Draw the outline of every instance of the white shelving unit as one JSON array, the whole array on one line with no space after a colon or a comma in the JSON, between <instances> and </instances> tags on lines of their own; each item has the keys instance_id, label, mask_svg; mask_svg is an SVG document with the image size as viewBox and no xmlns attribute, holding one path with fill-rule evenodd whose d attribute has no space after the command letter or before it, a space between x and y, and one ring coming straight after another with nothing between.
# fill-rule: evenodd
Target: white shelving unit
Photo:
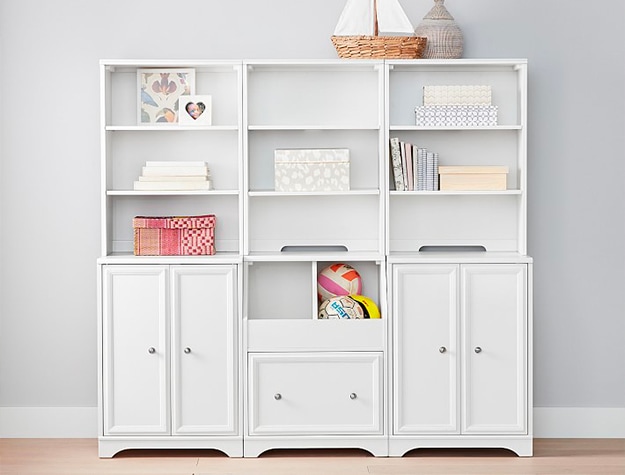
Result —
<instances>
[{"instance_id":1,"label":"white shelving unit","mask_svg":"<svg viewBox=\"0 0 625 475\"><path fill-rule=\"evenodd\" d=\"M100 456L107 457L130 448L216 448L232 456L256 456L273 448L362 448L377 456L397 456L418 447L506 447L522 455L532 454L531 259L526 256L527 158L527 63L523 60L424 60L190 61L102 60L101 69L102 257L98 260ZM395 191L387 146L392 136L439 152L441 165L504 165L510 169L506 191ZM137 71L147 69L194 68L196 93L212 95L211 126L137 125ZM133 256L132 217L208 214L217 215L215 256ZM491 84L494 102L499 108L499 125L491 127L415 127L414 107L421 105L422 86L438 84ZM274 189L274 150L318 148L347 148L350 152L350 191L286 192ZM363 293L378 305L382 318L361 320L318 320L317 276L325 266L339 262L351 265L362 275ZM215 188L210 191L135 191L132 186L146 160L207 160Z\"/></svg>"},{"instance_id":2,"label":"white shelving unit","mask_svg":"<svg viewBox=\"0 0 625 475\"><path fill-rule=\"evenodd\" d=\"M186 61L102 60L101 65L101 257L98 261L99 329L99 452L101 457L110 457L122 450L136 448L216 448L232 456L242 456L243 405L240 397L242 371L240 326L243 234L243 194L242 64L235 61ZM140 69L175 69L194 68L196 93L212 95L212 126L190 126L165 124L137 125L138 73ZM216 239L217 254L212 256L134 256L133 216L173 216L212 214L217 216ZM210 191L134 191L133 186L147 160L154 161L207 161L211 172L214 189Z\"/></svg>"},{"instance_id":3,"label":"white shelving unit","mask_svg":"<svg viewBox=\"0 0 625 475\"><path fill-rule=\"evenodd\" d=\"M495 165L508 167L507 190L500 191L394 191L392 174L387 175L389 194L386 211L387 260L389 276L389 312L392 322L392 427L389 439L389 454L395 456L419 447L505 447L525 456L532 454L532 297L531 293L532 261L527 254L527 64L525 60L418 60L420 61L387 61L386 96L387 141L394 136L439 153L439 165ZM487 127L415 127L414 107L422 105L422 90L425 85L489 85L492 89L492 103L498 107L498 125Z\"/></svg>"},{"instance_id":4,"label":"white shelving unit","mask_svg":"<svg viewBox=\"0 0 625 475\"><path fill-rule=\"evenodd\" d=\"M378 455L387 455L386 410L386 317L377 321L318 321L317 274L328 265L337 262L349 263L360 272L364 282L363 292L383 308L385 304L384 225L384 117L382 104L384 68L383 62L353 61L318 61L314 62L258 62L245 64L244 97L246 175L245 242L245 283L244 322L247 356L245 456L254 456L274 447L362 447ZM332 192L274 192L273 151L279 148L348 148L350 152L350 191ZM339 388L336 378L344 380Z\"/></svg>"}]
</instances>

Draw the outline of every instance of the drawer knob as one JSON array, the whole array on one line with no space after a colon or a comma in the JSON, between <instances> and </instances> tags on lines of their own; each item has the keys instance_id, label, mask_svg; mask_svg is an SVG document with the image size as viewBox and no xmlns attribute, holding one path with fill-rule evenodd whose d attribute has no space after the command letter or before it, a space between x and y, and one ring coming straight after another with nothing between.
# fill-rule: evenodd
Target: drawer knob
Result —
<instances>
[{"instance_id":1,"label":"drawer knob","mask_svg":"<svg viewBox=\"0 0 625 475\"><path fill-rule=\"evenodd\" d=\"M156 349L154 347L150 347L149 349L148 347L148 352L149 354L153 354L156 353Z\"/></svg>"},{"instance_id":2,"label":"drawer knob","mask_svg":"<svg viewBox=\"0 0 625 475\"><path fill-rule=\"evenodd\" d=\"M482 352L482 348L478 346L479 347L477 347L474 349L475 353L479 353L478 354Z\"/></svg>"},{"instance_id":3,"label":"drawer knob","mask_svg":"<svg viewBox=\"0 0 625 475\"><path fill-rule=\"evenodd\" d=\"M282 399L282 395L280 393L276 393L274 396L275 401L276 400L280 400Z\"/></svg>"},{"instance_id":4,"label":"drawer knob","mask_svg":"<svg viewBox=\"0 0 625 475\"><path fill-rule=\"evenodd\" d=\"M183 350L185 354L190 354L191 352L191 348L187 347L185 348L183 349L185 350Z\"/></svg>"},{"instance_id":5,"label":"drawer knob","mask_svg":"<svg viewBox=\"0 0 625 475\"><path fill-rule=\"evenodd\" d=\"M351 393L349 397L351 397L349 398L353 400L357 399L357 394L355 393Z\"/></svg>"},{"instance_id":6,"label":"drawer knob","mask_svg":"<svg viewBox=\"0 0 625 475\"><path fill-rule=\"evenodd\" d=\"M439 352L441 353L445 353L447 351L446 347L442 346L439 348Z\"/></svg>"}]
</instances>

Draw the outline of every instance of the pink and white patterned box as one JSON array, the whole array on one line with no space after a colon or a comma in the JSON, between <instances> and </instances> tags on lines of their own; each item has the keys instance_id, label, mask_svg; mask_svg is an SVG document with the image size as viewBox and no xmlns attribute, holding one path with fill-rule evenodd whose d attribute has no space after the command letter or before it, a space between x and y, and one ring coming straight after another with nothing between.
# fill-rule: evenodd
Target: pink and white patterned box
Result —
<instances>
[{"instance_id":1,"label":"pink and white patterned box","mask_svg":"<svg viewBox=\"0 0 625 475\"><path fill-rule=\"evenodd\" d=\"M215 255L215 241L214 232L216 219L214 215L198 215L200 216L160 217L154 217L138 216L133 219L134 237L134 255L164 256L185 255Z\"/></svg>"}]
</instances>

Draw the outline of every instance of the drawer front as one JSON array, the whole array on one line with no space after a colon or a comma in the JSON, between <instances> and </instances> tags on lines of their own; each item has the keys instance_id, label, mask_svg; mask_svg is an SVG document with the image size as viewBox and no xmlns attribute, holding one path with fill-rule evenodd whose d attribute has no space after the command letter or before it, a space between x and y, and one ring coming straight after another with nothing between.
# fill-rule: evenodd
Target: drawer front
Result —
<instances>
[{"instance_id":1,"label":"drawer front","mask_svg":"<svg viewBox=\"0 0 625 475\"><path fill-rule=\"evenodd\" d=\"M278 434L378 434L382 432L382 353L344 353L288 354L265 353L261 354L250 354L248 377L249 435Z\"/></svg>"}]
</instances>

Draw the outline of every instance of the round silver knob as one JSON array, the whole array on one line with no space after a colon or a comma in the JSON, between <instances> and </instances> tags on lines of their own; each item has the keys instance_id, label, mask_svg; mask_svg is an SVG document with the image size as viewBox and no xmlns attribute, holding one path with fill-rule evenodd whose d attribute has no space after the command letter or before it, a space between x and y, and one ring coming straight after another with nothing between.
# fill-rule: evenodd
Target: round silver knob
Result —
<instances>
[{"instance_id":1,"label":"round silver knob","mask_svg":"<svg viewBox=\"0 0 625 475\"><path fill-rule=\"evenodd\" d=\"M475 353L480 353L482 352L482 348L478 346L479 347L477 347L474 349Z\"/></svg>"},{"instance_id":2,"label":"round silver knob","mask_svg":"<svg viewBox=\"0 0 625 475\"><path fill-rule=\"evenodd\" d=\"M274 396L275 401L276 400L278 400L282 399L282 395L280 393L276 393Z\"/></svg>"},{"instance_id":3,"label":"round silver knob","mask_svg":"<svg viewBox=\"0 0 625 475\"><path fill-rule=\"evenodd\" d=\"M355 393L351 393L349 397L351 398L349 399L355 400L357 398L357 394Z\"/></svg>"},{"instance_id":4,"label":"round silver knob","mask_svg":"<svg viewBox=\"0 0 625 475\"><path fill-rule=\"evenodd\" d=\"M185 349L183 350L185 354L187 354L191 353L191 349L189 347L185 347L187 348L183 348Z\"/></svg>"},{"instance_id":5,"label":"round silver knob","mask_svg":"<svg viewBox=\"0 0 625 475\"><path fill-rule=\"evenodd\" d=\"M153 354L156 353L156 349L154 347L150 347L149 349L148 347L148 352L149 354Z\"/></svg>"},{"instance_id":6,"label":"round silver knob","mask_svg":"<svg viewBox=\"0 0 625 475\"><path fill-rule=\"evenodd\" d=\"M439 352L441 353L445 353L447 351L446 347L442 346L439 348Z\"/></svg>"}]
</instances>

